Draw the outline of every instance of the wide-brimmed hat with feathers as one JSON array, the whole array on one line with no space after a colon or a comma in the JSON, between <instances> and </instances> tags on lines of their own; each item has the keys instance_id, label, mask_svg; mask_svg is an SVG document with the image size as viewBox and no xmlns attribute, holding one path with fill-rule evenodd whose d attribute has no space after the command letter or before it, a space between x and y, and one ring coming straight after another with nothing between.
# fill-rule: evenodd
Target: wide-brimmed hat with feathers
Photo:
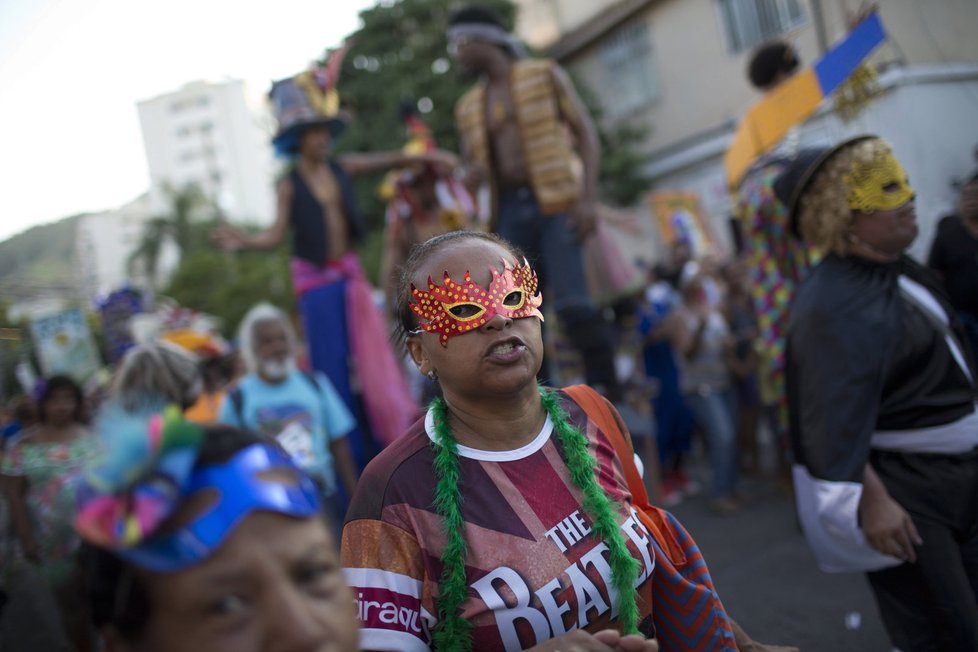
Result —
<instances>
[{"instance_id":1,"label":"wide-brimmed hat with feathers","mask_svg":"<svg viewBox=\"0 0 978 652\"><path fill-rule=\"evenodd\" d=\"M341 107L337 84L343 58L348 47L344 46L330 53L324 61L315 63L310 69L291 77L274 82L268 94L272 112L278 123L278 129L271 142L280 155L293 155L298 149L299 137L304 130L311 127L326 126L332 138L337 138L344 130L348 120Z\"/></svg>"}]
</instances>

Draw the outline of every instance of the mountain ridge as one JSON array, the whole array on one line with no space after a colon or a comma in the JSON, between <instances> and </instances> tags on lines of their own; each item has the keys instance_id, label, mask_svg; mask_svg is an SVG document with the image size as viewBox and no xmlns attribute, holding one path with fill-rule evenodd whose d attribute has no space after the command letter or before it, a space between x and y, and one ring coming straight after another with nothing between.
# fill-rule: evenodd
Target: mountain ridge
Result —
<instances>
[{"instance_id":1,"label":"mountain ridge","mask_svg":"<svg viewBox=\"0 0 978 652\"><path fill-rule=\"evenodd\" d=\"M0 298L7 302L13 302L44 297L59 297L71 300L81 297L81 281L76 250L76 240L80 219L89 213L80 213L27 229L0 242Z\"/></svg>"}]
</instances>

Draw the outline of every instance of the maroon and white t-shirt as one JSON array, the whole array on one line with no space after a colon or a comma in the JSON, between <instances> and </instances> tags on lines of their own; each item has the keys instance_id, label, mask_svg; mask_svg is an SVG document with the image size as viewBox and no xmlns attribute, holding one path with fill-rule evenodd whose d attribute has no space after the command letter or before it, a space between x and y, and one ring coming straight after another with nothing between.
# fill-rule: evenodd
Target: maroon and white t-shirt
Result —
<instances>
[{"instance_id":1,"label":"maroon and white t-shirt","mask_svg":"<svg viewBox=\"0 0 978 652\"><path fill-rule=\"evenodd\" d=\"M578 628L590 631L618 627L607 545L591 532L592 520L581 505L582 494L571 479L548 420L536 437L522 448L503 452L485 451L459 446L462 506L468 552L466 566L469 596L462 606L462 616L473 624L473 650L521 650ZM365 650L431 650L431 632L437 623L438 581L443 571L442 552L446 543L442 519L433 509L436 478L432 467L436 449L431 413L375 459L364 472L351 505L343 532L342 559L348 583L353 589L362 626L361 648ZM637 585L640 631L653 636L651 581L656 565L656 549L648 532L632 512L631 497L613 446L577 405L561 394L563 407L587 438L591 454L598 460L598 481L611 497L625 542L640 565Z\"/></svg>"}]
</instances>

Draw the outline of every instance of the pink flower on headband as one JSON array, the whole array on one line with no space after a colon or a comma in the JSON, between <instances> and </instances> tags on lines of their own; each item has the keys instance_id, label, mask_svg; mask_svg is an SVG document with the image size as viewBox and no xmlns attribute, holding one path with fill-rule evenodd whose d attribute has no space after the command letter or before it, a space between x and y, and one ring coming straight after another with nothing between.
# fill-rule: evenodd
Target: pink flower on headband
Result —
<instances>
[{"instance_id":1,"label":"pink flower on headband","mask_svg":"<svg viewBox=\"0 0 978 652\"><path fill-rule=\"evenodd\" d=\"M180 409L174 405L167 406L161 413L137 414L127 412L117 405L108 405L99 420L99 434L103 441L104 454L87 471L79 489L79 511L74 525L82 538L96 545L109 548L122 548L134 546L151 535L174 510L192 470L204 434L200 426L184 420Z\"/></svg>"}]
</instances>

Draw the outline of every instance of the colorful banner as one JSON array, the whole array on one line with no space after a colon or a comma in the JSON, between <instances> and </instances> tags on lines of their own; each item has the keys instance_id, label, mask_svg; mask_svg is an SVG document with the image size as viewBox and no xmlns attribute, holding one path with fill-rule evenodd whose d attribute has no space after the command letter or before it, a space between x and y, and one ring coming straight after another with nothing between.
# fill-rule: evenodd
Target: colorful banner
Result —
<instances>
[{"instance_id":1,"label":"colorful banner","mask_svg":"<svg viewBox=\"0 0 978 652\"><path fill-rule=\"evenodd\" d=\"M837 90L840 86L886 38L879 15L873 12L820 59L773 89L749 109L741 121L725 155L725 165L728 183L731 188L736 187L752 164L781 140L792 127L805 121L815 112L823 100Z\"/></svg>"},{"instance_id":2,"label":"colorful banner","mask_svg":"<svg viewBox=\"0 0 978 652\"><path fill-rule=\"evenodd\" d=\"M31 320L31 331L42 373L46 377L57 374L67 374L80 383L85 382L101 368L101 361L93 338L87 322L81 309L72 309L60 313Z\"/></svg>"},{"instance_id":3,"label":"colorful banner","mask_svg":"<svg viewBox=\"0 0 978 652\"><path fill-rule=\"evenodd\" d=\"M130 327L130 320L134 315L142 313L144 309L142 295L134 289L125 288L116 291L109 295L99 306L99 312L107 353L112 364L118 363L135 343Z\"/></svg>"},{"instance_id":4,"label":"colorful banner","mask_svg":"<svg viewBox=\"0 0 978 652\"><path fill-rule=\"evenodd\" d=\"M664 245L671 246L676 240L684 240L690 244L693 255L697 256L714 252L716 245L716 241L708 222L703 214L698 195L690 191L654 191L650 196L652 211L658 225Z\"/></svg>"}]
</instances>

